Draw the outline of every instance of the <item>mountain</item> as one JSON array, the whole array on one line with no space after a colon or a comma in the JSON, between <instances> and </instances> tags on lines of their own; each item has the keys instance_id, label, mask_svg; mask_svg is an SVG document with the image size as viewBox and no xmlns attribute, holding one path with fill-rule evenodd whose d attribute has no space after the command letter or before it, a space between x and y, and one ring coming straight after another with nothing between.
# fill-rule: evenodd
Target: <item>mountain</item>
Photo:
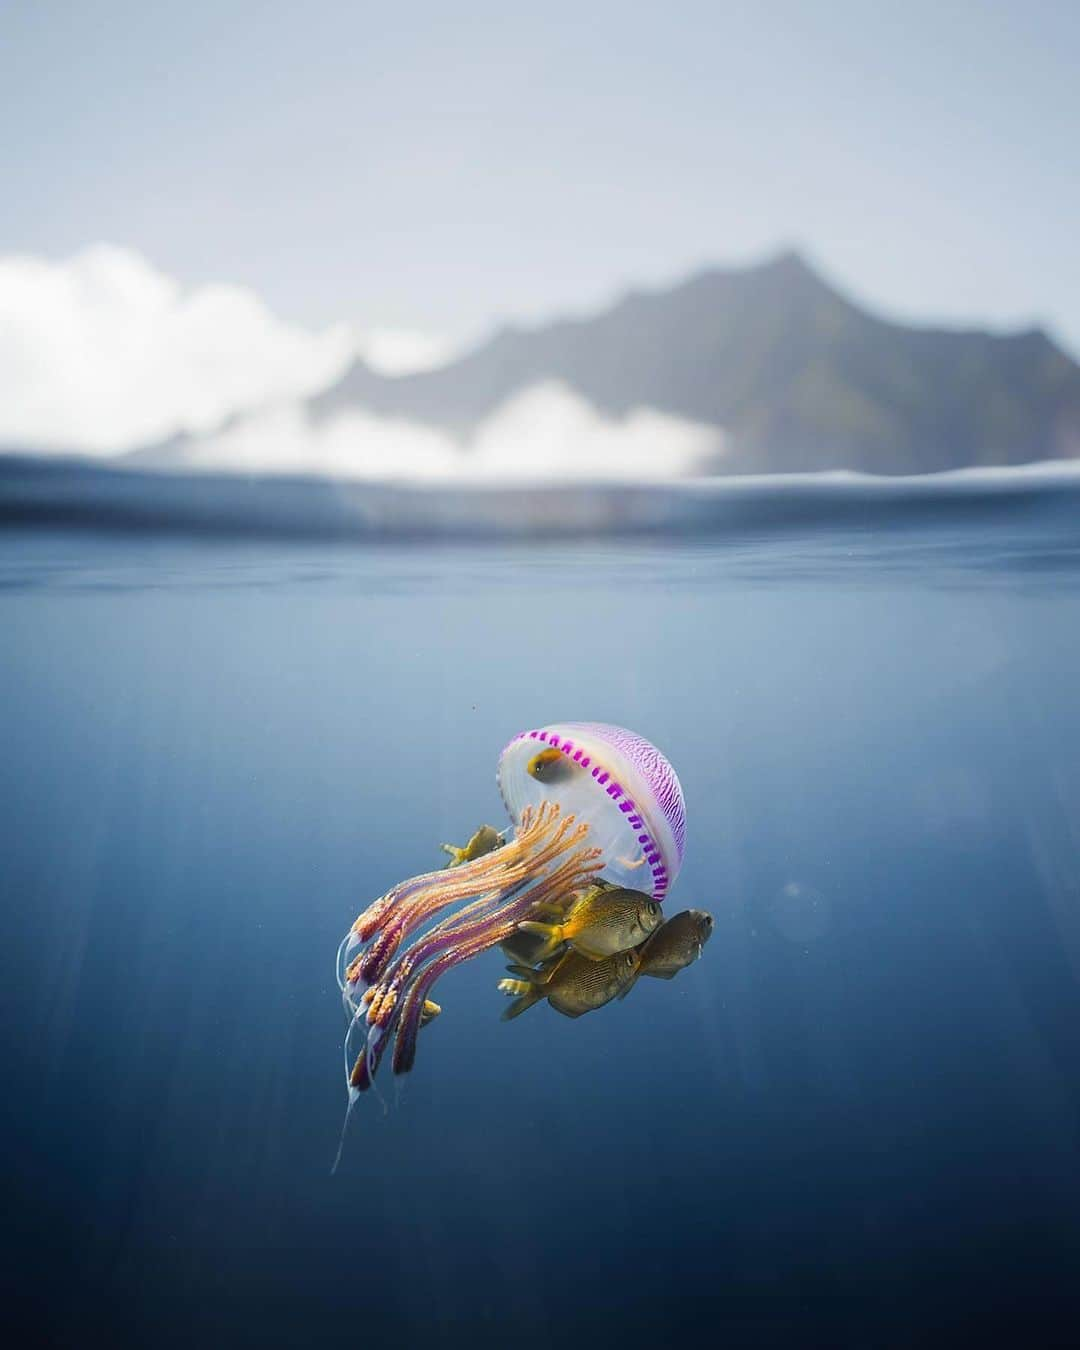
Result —
<instances>
[{"instance_id":1,"label":"mountain","mask_svg":"<svg viewBox=\"0 0 1080 1350\"><path fill-rule=\"evenodd\" d=\"M1038 328L1010 334L903 325L872 316L829 286L797 254L787 253L753 268L709 270L667 290L630 293L600 315L528 329L505 329L446 367L404 376L382 376L358 361L334 386L308 402L309 413L317 422L356 408L452 432L465 443L484 419L513 395L544 381L560 381L606 414L618 417L642 406L723 429L727 448L715 467L722 472L756 473L849 469L882 474L903 474L1080 456L1080 368Z\"/></svg>"}]
</instances>

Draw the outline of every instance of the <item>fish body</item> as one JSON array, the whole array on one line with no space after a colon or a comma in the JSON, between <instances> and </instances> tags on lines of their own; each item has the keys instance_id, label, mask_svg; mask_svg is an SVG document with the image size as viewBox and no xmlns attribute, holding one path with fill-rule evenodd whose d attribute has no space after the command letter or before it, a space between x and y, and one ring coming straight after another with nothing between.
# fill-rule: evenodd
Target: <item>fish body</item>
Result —
<instances>
[{"instance_id":1,"label":"fish body","mask_svg":"<svg viewBox=\"0 0 1080 1350\"><path fill-rule=\"evenodd\" d=\"M524 921L517 931L545 938L545 945L534 959L541 960L555 952L562 943L568 943L577 953L597 961L639 945L660 926L662 919L661 907L646 893L619 887L590 887L571 906L561 922Z\"/></svg>"},{"instance_id":2,"label":"fish body","mask_svg":"<svg viewBox=\"0 0 1080 1350\"><path fill-rule=\"evenodd\" d=\"M580 766L556 748L548 748L541 751L530 759L526 767L527 773L538 781L549 784L567 782L582 772Z\"/></svg>"},{"instance_id":3,"label":"fish body","mask_svg":"<svg viewBox=\"0 0 1080 1350\"><path fill-rule=\"evenodd\" d=\"M567 1017L576 1018L601 1007L616 997L635 978L639 962L638 954L631 949L599 960L592 960L572 950L540 971L518 966L508 967L517 979L501 981L499 988L504 992L515 997L515 1001L504 1014L504 1020L510 1020L546 998L553 1008Z\"/></svg>"},{"instance_id":4,"label":"fish body","mask_svg":"<svg viewBox=\"0 0 1080 1350\"><path fill-rule=\"evenodd\" d=\"M713 917L703 910L687 910L673 916L656 929L639 950L640 964L638 974L664 979L670 979L698 959L713 930Z\"/></svg>"}]
</instances>

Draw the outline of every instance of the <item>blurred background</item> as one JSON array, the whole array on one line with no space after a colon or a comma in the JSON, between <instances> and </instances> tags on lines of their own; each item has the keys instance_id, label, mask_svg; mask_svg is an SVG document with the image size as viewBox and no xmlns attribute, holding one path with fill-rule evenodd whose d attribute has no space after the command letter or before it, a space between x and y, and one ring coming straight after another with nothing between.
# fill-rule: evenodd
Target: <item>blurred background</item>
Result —
<instances>
[{"instance_id":1,"label":"blurred background","mask_svg":"<svg viewBox=\"0 0 1080 1350\"><path fill-rule=\"evenodd\" d=\"M1080 178L1073 170L1080 103L1078 10L1067 3L837 4L507 5L203 3L174 7L107 1L83 6L14 0L0 18L0 182L0 447L12 454L92 455L126 467L305 472L412 481L579 478L637 479L843 469L893 475L1060 460L1080 455L1080 267L1076 247Z\"/></svg>"}]
</instances>

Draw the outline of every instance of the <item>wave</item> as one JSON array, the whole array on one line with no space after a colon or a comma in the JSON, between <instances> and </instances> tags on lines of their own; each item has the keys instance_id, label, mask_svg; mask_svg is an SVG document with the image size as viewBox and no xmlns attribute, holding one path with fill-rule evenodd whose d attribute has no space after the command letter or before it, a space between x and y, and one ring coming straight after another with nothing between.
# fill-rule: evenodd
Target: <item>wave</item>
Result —
<instances>
[{"instance_id":1,"label":"wave","mask_svg":"<svg viewBox=\"0 0 1080 1350\"><path fill-rule=\"evenodd\" d=\"M1052 517L1073 532L1080 532L1080 464L1070 461L1006 469L973 469L917 477L883 478L845 472L775 476L697 478L660 482L552 482L533 484L489 482L450 486L301 477L150 472L87 461L0 454L0 525L10 528L77 528L95 531L336 540L394 539L413 536L472 539L518 537L693 535L734 535L773 530L813 530L827 526L869 529L921 525L941 518Z\"/></svg>"}]
</instances>

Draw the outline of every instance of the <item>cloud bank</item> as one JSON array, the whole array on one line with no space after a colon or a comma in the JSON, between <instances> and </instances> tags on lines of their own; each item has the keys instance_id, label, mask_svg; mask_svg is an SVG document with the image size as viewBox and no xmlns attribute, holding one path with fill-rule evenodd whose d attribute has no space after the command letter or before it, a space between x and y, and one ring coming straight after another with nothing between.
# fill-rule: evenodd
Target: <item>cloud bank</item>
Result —
<instances>
[{"instance_id":1,"label":"cloud bank","mask_svg":"<svg viewBox=\"0 0 1080 1350\"><path fill-rule=\"evenodd\" d=\"M182 451L183 465L206 470L314 474L383 481L447 482L627 479L668 479L703 471L722 446L716 429L642 408L619 420L607 418L574 391L554 381L528 388L495 409L465 446L439 430L353 410L321 422L312 421L303 405L294 402L269 408L239 420L224 431L189 442Z\"/></svg>"},{"instance_id":2,"label":"cloud bank","mask_svg":"<svg viewBox=\"0 0 1080 1350\"><path fill-rule=\"evenodd\" d=\"M276 318L252 290L218 283L186 290L133 251L99 244L61 262L26 256L0 256L0 446L29 450L115 453L180 433L212 430L233 414L261 406L270 399L300 397L328 386L358 352L378 368L396 372L436 363L446 355L443 345L421 335L395 331L365 334L344 322L314 333Z\"/></svg>"},{"instance_id":3,"label":"cloud bank","mask_svg":"<svg viewBox=\"0 0 1080 1350\"><path fill-rule=\"evenodd\" d=\"M525 390L492 412L466 446L437 429L350 409L328 421L313 421L302 400L333 382L357 354L386 374L440 365L450 354L445 342L400 329L364 332L345 322L315 333L277 318L253 291L220 283L186 289L131 250L98 244L62 262L22 256L0 257L0 449L115 455L181 438L170 452L177 467L261 473L312 473L354 478L423 482L677 477L702 470L719 447L715 429L642 408L621 419L608 419L568 387L551 381Z\"/></svg>"}]
</instances>

